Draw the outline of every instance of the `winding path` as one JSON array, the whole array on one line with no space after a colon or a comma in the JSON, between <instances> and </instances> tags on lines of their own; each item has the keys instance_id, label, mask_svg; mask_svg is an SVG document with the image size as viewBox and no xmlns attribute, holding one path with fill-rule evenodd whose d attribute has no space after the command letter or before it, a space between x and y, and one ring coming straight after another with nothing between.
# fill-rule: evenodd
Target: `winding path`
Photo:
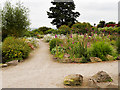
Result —
<instances>
[{"instance_id":1,"label":"winding path","mask_svg":"<svg viewBox=\"0 0 120 90\"><path fill-rule=\"evenodd\" d=\"M73 74L80 74L84 76L85 77L89 77L93 75L99 71L103 70L110 74L110 75L113 79L115 83L117 83L118 67L118 61L106 62L97 63L81 64L69 64L54 62L52 58L53 58L49 51L49 45L41 40L40 41L40 47L32 52L28 59L21 63L16 66L12 66L5 68L2 69L2 87L5 88L62 88L64 87L63 82L63 80L66 75Z\"/></svg>"}]
</instances>

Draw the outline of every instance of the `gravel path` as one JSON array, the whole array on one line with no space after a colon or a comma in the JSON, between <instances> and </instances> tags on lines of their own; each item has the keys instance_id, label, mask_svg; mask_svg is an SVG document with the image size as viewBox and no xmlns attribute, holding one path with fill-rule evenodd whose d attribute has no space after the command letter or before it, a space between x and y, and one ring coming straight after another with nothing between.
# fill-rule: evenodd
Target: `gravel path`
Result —
<instances>
[{"instance_id":1,"label":"gravel path","mask_svg":"<svg viewBox=\"0 0 120 90\"><path fill-rule=\"evenodd\" d=\"M83 76L88 78L98 72L102 70L107 72L113 79L115 84L116 83L117 85L118 71L118 61L106 62L97 63L81 64L66 64L62 63L54 62L52 58L53 58L49 51L49 45L41 40L40 41L40 47L32 52L29 58L25 60L25 61L21 63L16 66L12 66L5 68L2 69L2 87L5 88L62 88L64 87L63 82L63 80L66 75L73 74L79 74L83 75Z\"/></svg>"}]
</instances>

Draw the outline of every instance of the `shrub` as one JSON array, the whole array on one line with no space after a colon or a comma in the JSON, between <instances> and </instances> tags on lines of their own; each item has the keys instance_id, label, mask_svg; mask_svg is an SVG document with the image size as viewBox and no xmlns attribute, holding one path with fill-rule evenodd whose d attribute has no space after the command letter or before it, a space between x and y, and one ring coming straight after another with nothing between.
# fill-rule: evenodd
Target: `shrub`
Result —
<instances>
[{"instance_id":1,"label":"shrub","mask_svg":"<svg viewBox=\"0 0 120 90\"><path fill-rule=\"evenodd\" d=\"M56 48L55 46L51 51L51 54L55 55L56 53L57 55L57 49L58 48L58 53L62 53L63 52L63 48L60 46L59 46Z\"/></svg>"},{"instance_id":2,"label":"shrub","mask_svg":"<svg viewBox=\"0 0 120 90\"><path fill-rule=\"evenodd\" d=\"M2 27L2 37L3 41L5 37L6 38L8 36L22 37L27 30L28 30L30 23L28 16L29 14L28 15L29 11L28 8L24 7L23 3L19 2L15 4L17 5L12 5L10 1L7 1L5 4L5 5L2 11L1 10L2 21L2 25L1 23Z\"/></svg>"},{"instance_id":3,"label":"shrub","mask_svg":"<svg viewBox=\"0 0 120 90\"><path fill-rule=\"evenodd\" d=\"M28 57L29 53L30 53L31 49L25 41L24 39L18 39L17 37L17 39L13 37L7 37L4 41L3 43L2 50L3 63L13 60L20 60Z\"/></svg>"},{"instance_id":4,"label":"shrub","mask_svg":"<svg viewBox=\"0 0 120 90\"><path fill-rule=\"evenodd\" d=\"M73 24L72 29L73 33L79 33L77 32L82 33L84 33L82 34L87 33L87 31L91 30L91 25L88 23L84 23L86 22L82 23L78 22L80 23Z\"/></svg>"},{"instance_id":5,"label":"shrub","mask_svg":"<svg viewBox=\"0 0 120 90\"><path fill-rule=\"evenodd\" d=\"M38 32L43 32L43 34L47 34L45 32L51 29L51 28L43 26L43 27L38 28Z\"/></svg>"},{"instance_id":6,"label":"shrub","mask_svg":"<svg viewBox=\"0 0 120 90\"><path fill-rule=\"evenodd\" d=\"M106 56L107 54L112 55L113 49L110 45L111 44L106 43L102 41L101 42L97 42L92 45L92 47L91 51L89 51L90 54L95 57L98 57L104 61L108 60L106 58Z\"/></svg>"},{"instance_id":7,"label":"shrub","mask_svg":"<svg viewBox=\"0 0 120 90\"><path fill-rule=\"evenodd\" d=\"M50 29L46 31L45 34L50 34L55 33L55 29Z\"/></svg>"},{"instance_id":8,"label":"shrub","mask_svg":"<svg viewBox=\"0 0 120 90\"><path fill-rule=\"evenodd\" d=\"M71 28L65 25L61 25L63 26L59 27L58 32L60 34L65 34L63 35L70 34Z\"/></svg>"},{"instance_id":9,"label":"shrub","mask_svg":"<svg viewBox=\"0 0 120 90\"><path fill-rule=\"evenodd\" d=\"M55 45L58 45L64 42L63 41L62 39L55 38L51 40L49 44L50 44L50 51L55 47L57 46Z\"/></svg>"},{"instance_id":10,"label":"shrub","mask_svg":"<svg viewBox=\"0 0 120 90\"><path fill-rule=\"evenodd\" d=\"M120 35L117 40L117 49L119 55L120 53Z\"/></svg>"}]
</instances>

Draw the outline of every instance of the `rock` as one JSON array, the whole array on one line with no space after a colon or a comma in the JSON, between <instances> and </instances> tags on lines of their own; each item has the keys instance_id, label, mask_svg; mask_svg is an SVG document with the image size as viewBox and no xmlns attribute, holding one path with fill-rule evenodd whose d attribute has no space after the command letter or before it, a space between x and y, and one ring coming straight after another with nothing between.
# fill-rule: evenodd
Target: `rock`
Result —
<instances>
[{"instance_id":1,"label":"rock","mask_svg":"<svg viewBox=\"0 0 120 90\"><path fill-rule=\"evenodd\" d=\"M64 78L64 85L71 86L81 86L83 82L83 76L79 74L71 74L73 75L69 75Z\"/></svg>"},{"instance_id":2,"label":"rock","mask_svg":"<svg viewBox=\"0 0 120 90\"><path fill-rule=\"evenodd\" d=\"M76 58L72 60L76 63L81 63L82 62L82 58Z\"/></svg>"},{"instance_id":3,"label":"rock","mask_svg":"<svg viewBox=\"0 0 120 90\"><path fill-rule=\"evenodd\" d=\"M65 53L64 56L64 58L69 58L71 56L69 54Z\"/></svg>"},{"instance_id":4,"label":"rock","mask_svg":"<svg viewBox=\"0 0 120 90\"><path fill-rule=\"evenodd\" d=\"M110 60L114 60L114 57L110 55L108 55L106 56L107 60L112 61Z\"/></svg>"},{"instance_id":5,"label":"rock","mask_svg":"<svg viewBox=\"0 0 120 90\"><path fill-rule=\"evenodd\" d=\"M100 58L96 57L90 57L90 61L93 62L102 62L102 60Z\"/></svg>"},{"instance_id":6,"label":"rock","mask_svg":"<svg viewBox=\"0 0 120 90\"><path fill-rule=\"evenodd\" d=\"M62 59L61 62L64 63L72 63L73 62L72 59L70 59L64 58L66 59Z\"/></svg>"},{"instance_id":7,"label":"rock","mask_svg":"<svg viewBox=\"0 0 120 90\"><path fill-rule=\"evenodd\" d=\"M120 60L120 54L117 58L117 60Z\"/></svg>"},{"instance_id":8,"label":"rock","mask_svg":"<svg viewBox=\"0 0 120 90\"><path fill-rule=\"evenodd\" d=\"M111 77L105 72L103 71L101 71L99 72L93 76L92 77L91 79L95 81L96 82L112 82L113 81Z\"/></svg>"},{"instance_id":9,"label":"rock","mask_svg":"<svg viewBox=\"0 0 120 90\"><path fill-rule=\"evenodd\" d=\"M88 85L89 87L100 88L97 84L97 82L93 79L89 79L88 81Z\"/></svg>"},{"instance_id":10,"label":"rock","mask_svg":"<svg viewBox=\"0 0 120 90\"><path fill-rule=\"evenodd\" d=\"M105 88L118 88L118 85L114 84L115 83L111 83Z\"/></svg>"},{"instance_id":11,"label":"rock","mask_svg":"<svg viewBox=\"0 0 120 90\"><path fill-rule=\"evenodd\" d=\"M20 63L24 61L25 60L18 60L19 63L20 61Z\"/></svg>"},{"instance_id":12,"label":"rock","mask_svg":"<svg viewBox=\"0 0 120 90\"><path fill-rule=\"evenodd\" d=\"M6 63L8 64L6 65L11 66L16 66L18 64L18 60L14 60Z\"/></svg>"},{"instance_id":13,"label":"rock","mask_svg":"<svg viewBox=\"0 0 120 90\"><path fill-rule=\"evenodd\" d=\"M0 64L0 68L5 67L9 66L6 64Z\"/></svg>"}]
</instances>

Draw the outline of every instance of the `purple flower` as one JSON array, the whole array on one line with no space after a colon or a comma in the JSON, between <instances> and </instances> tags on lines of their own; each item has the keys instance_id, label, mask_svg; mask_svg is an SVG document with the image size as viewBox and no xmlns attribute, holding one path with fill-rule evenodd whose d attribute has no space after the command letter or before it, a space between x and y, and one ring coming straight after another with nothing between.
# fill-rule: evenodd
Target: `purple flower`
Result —
<instances>
[{"instance_id":1,"label":"purple flower","mask_svg":"<svg viewBox=\"0 0 120 90\"><path fill-rule=\"evenodd\" d=\"M94 28L93 31L94 33Z\"/></svg>"},{"instance_id":2,"label":"purple flower","mask_svg":"<svg viewBox=\"0 0 120 90\"><path fill-rule=\"evenodd\" d=\"M63 45L60 46L63 47Z\"/></svg>"},{"instance_id":3,"label":"purple flower","mask_svg":"<svg viewBox=\"0 0 120 90\"><path fill-rule=\"evenodd\" d=\"M74 44L74 42L71 43Z\"/></svg>"},{"instance_id":4,"label":"purple flower","mask_svg":"<svg viewBox=\"0 0 120 90\"><path fill-rule=\"evenodd\" d=\"M86 35L83 36L86 38Z\"/></svg>"},{"instance_id":5,"label":"purple flower","mask_svg":"<svg viewBox=\"0 0 120 90\"><path fill-rule=\"evenodd\" d=\"M97 31L94 32L97 33Z\"/></svg>"},{"instance_id":6,"label":"purple flower","mask_svg":"<svg viewBox=\"0 0 120 90\"><path fill-rule=\"evenodd\" d=\"M90 40L90 37L89 38Z\"/></svg>"},{"instance_id":7,"label":"purple flower","mask_svg":"<svg viewBox=\"0 0 120 90\"><path fill-rule=\"evenodd\" d=\"M105 33L105 28L104 31Z\"/></svg>"},{"instance_id":8,"label":"purple flower","mask_svg":"<svg viewBox=\"0 0 120 90\"><path fill-rule=\"evenodd\" d=\"M72 39L72 34L70 36Z\"/></svg>"},{"instance_id":9,"label":"purple flower","mask_svg":"<svg viewBox=\"0 0 120 90\"><path fill-rule=\"evenodd\" d=\"M57 38L57 35L55 35L55 38Z\"/></svg>"}]
</instances>

